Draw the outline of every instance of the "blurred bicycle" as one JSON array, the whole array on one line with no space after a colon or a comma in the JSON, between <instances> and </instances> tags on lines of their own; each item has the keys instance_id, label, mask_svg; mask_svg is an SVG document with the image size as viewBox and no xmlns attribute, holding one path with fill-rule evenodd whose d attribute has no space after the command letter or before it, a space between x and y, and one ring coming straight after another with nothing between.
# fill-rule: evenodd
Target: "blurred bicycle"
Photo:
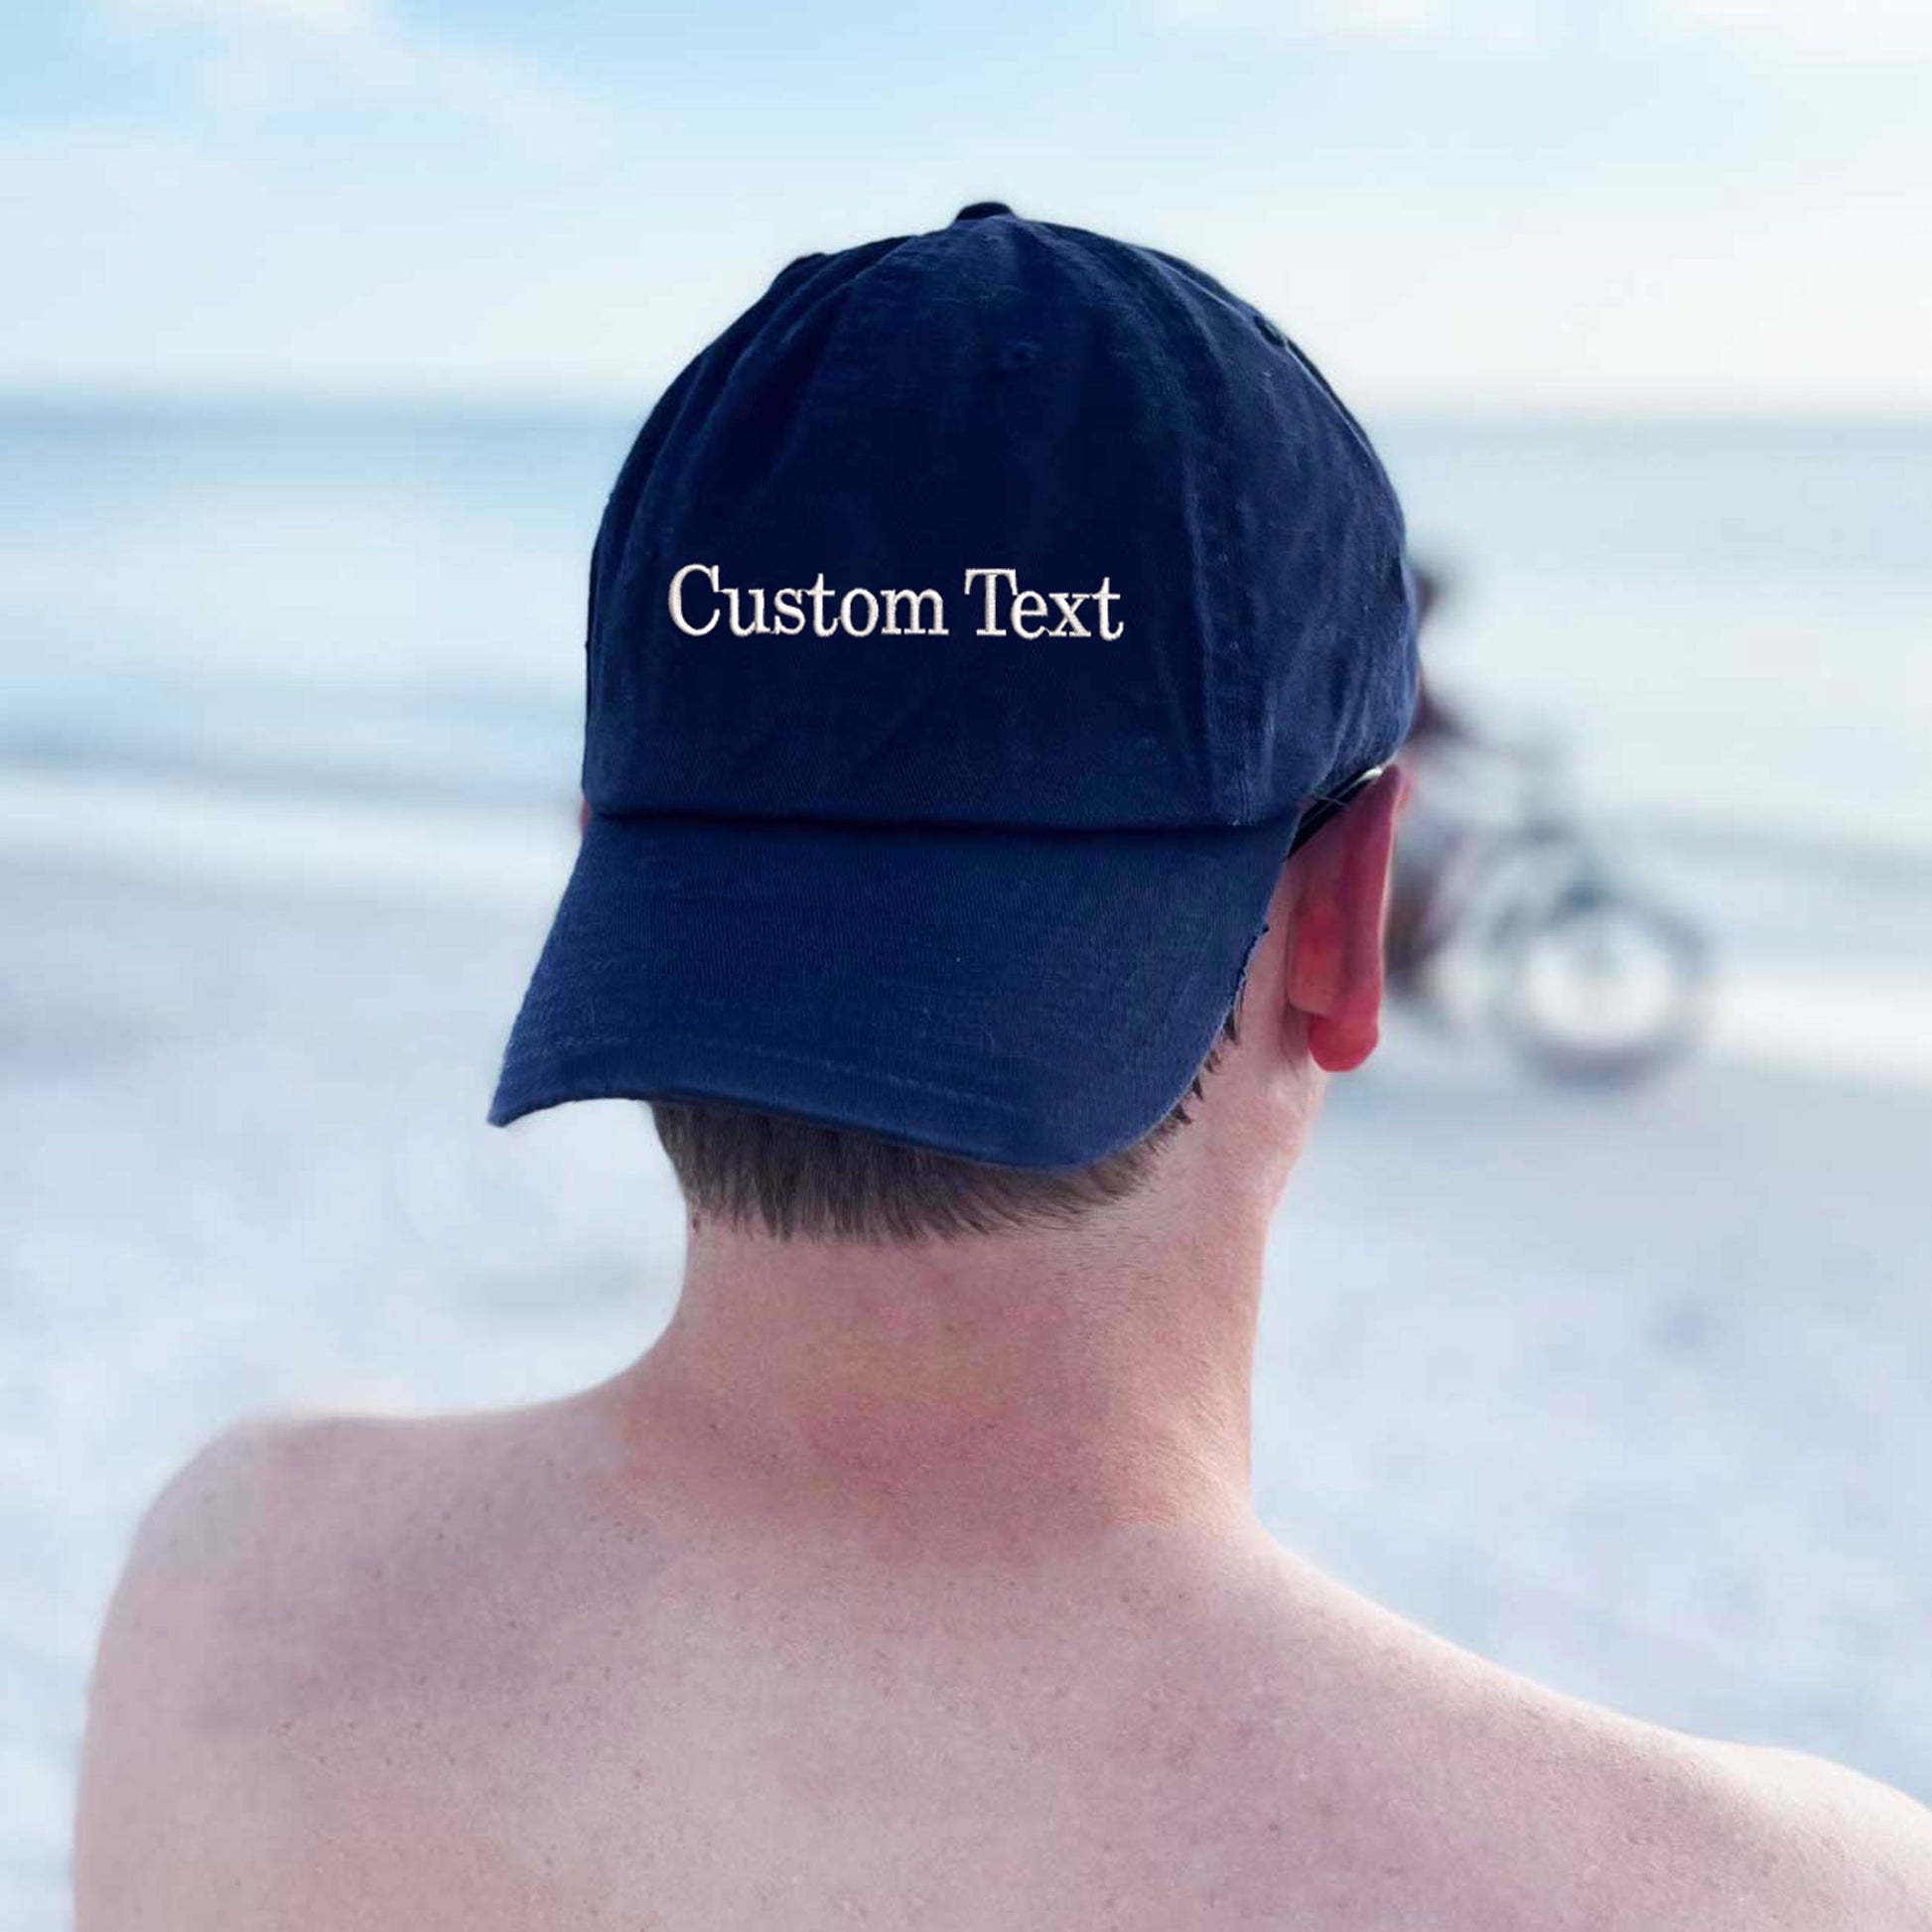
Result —
<instances>
[{"instance_id":1,"label":"blurred bicycle","mask_svg":"<svg viewBox=\"0 0 1932 1932\"><path fill-rule=\"evenodd\" d=\"M1450 985L1474 982L1473 1010L1522 1061L1541 1075L1572 1081L1625 1082L1656 1071L1695 1045L1706 1021L1711 972L1708 944L1693 921L1617 873L1579 818L1560 755L1549 745L1488 739L1461 730L1428 733L1405 757L1414 784L1400 839L1387 937L1389 984L1397 996L1447 1012Z\"/></svg>"}]
</instances>

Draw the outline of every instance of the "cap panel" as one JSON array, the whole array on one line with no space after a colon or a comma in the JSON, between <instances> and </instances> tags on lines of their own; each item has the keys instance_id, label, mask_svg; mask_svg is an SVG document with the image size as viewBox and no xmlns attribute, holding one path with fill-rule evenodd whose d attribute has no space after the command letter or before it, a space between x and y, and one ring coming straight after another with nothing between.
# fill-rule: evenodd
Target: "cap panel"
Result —
<instances>
[{"instance_id":1,"label":"cap panel","mask_svg":"<svg viewBox=\"0 0 1932 1932\"><path fill-rule=\"evenodd\" d=\"M585 787L599 809L1076 828L1233 824L1278 816L1336 776L1337 761L1388 756L1408 719L1383 673L1405 619L1400 510L1365 438L1301 355L1217 283L1173 258L1079 229L999 213L789 265L764 298L683 372L643 433L607 511L594 581Z\"/></svg>"},{"instance_id":2,"label":"cap panel","mask_svg":"<svg viewBox=\"0 0 1932 1932\"><path fill-rule=\"evenodd\" d=\"M680 371L649 413L623 463L605 507L593 546L587 623L587 722L582 783L594 801L607 788L610 768L648 750L648 743L625 745L625 732L663 728L638 705L638 654L646 641L631 634L624 614L639 570L638 539L664 516L682 466L678 453L702 436L747 355L764 358L772 342L791 345L794 356L807 365L836 322L851 285L870 264L894 249L901 238L890 237L830 255L800 256L781 269L764 294Z\"/></svg>"},{"instance_id":3,"label":"cap panel","mask_svg":"<svg viewBox=\"0 0 1932 1932\"><path fill-rule=\"evenodd\" d=\"M1204 509L1216 532L1218 565L1204 585L1202 645L1220 704L1227 758L1221 792L1242 820L1274 816L1393 756L1406 734L1414 699L1414 620L1404 566L1406 532L1397 495L1365 433L1310 359L1272 321L1196 266L1162 250L1092 237L1119 257L1124 273L1161 278L1177 293L1169 314L1198 337L1202 435L1211 455L1211 488Z\"/></svg>"},{"instance_id":4,"label":"cap panel","mask_svg":"<svg viewBox=\"0 0 1932 1932\"><path fill-rule=\"evenodd\" d=\"M599 606L588 791L604 811L712 811L852 820L1090 827L1228 823L1240 815L1214 778L1227 729L1208 705L1203 606L1226 563L1209 514L1215 498L1198 430L1201 345L1167 317L1172 299L1039 225L994 216L902 242L844 286L838 310L782 313L736 358L729 381L700 381L663 446L622 537L623 568ZM902 625L923 621L923 632L815 635L846 591L858 591L860 621L897 590ZM670 584L688 563L686 616L706 633L686 635L667 609ZM765 619L766 634L732 635L729 590L745 622ZM822 580L830 596L814 610L802 594ZM1016 591L1040 601L1016 612Z\"/></svg>"},{"instance_id":5,"label":"cap panel","mask_svg":"<svg viewBox=\"0 0 1932 1932\"><path fill-rule=\"evenodd\" d=\"M1324 486L1304 483L1292 500L1302 508L1284 555L1294 606L1304 618L1293 648L1299 703L1293 708L1278 702L1261 706L1264 741L1256 756L1260 768L1292 774L1295 792L1278 776L1274 800L1331 791L1396 754L1409 731L1419 678L1413 587L1406 564L1406 526L1399 498L1366 433L1301 346L1271 325L1269 367L1285 371L1287 392L1310 429L1311 464L1320 470ZM1311 740L1283 758L1266 737L1292 731L1299 741L1311 737L1306 720L1319 721ZM1309 767L1326 753L1320 776L1309 778Z\"/></svg>"}]
</instances>

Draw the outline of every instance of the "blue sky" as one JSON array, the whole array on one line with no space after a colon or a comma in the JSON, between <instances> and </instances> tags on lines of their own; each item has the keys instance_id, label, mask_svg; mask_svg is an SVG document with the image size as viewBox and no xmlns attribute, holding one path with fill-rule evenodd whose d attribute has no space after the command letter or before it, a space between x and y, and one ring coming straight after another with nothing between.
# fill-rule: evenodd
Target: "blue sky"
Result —
<instances>
[{"instance_id":1,"label":"blue sky","mask_svg":"<svg viewBox=\"0 0 1932 1932\"><path fill-rule=\"evenodd\" d=\"M558 0L28 0L0 28L0 388L189 393L457 394L636 403L797 253L939 224L974 198L1146 240L1191 257L1273 313L1371 407L1916 410L1932 407L1932 5L1912 0L1132 0L944 9L716 0L679 9Z\"/></svg>"}]
</instances>

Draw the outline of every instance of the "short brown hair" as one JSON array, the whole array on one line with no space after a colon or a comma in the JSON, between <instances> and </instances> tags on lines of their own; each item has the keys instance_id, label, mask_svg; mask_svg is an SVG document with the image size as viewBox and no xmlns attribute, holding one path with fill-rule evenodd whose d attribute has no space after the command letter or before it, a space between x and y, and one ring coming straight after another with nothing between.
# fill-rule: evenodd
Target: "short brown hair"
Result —
<instances>
[{"instance_id":1,"label":"short brown hair","mask_svg":"<svg viewBox=\"0 0 1932 1932\"><path fill-rule=\"evenodd\" d=\"M712 1215L729 1225L775 1236L849 1240L876 1245L1068 1224L1095 1208L1119 1200L1144 1183L1162 1147L1190 1120L1186 1101L1201 1095L1203 1078L1218 1064L1223 1042L1238 1039L1238 1003L1179 1103L1141 1140L1084 1169L1044 1172L989 1165L791 1118L706 1101L654 1099L647 1104L693 1217Z\"/></svg>"}]
</instances>

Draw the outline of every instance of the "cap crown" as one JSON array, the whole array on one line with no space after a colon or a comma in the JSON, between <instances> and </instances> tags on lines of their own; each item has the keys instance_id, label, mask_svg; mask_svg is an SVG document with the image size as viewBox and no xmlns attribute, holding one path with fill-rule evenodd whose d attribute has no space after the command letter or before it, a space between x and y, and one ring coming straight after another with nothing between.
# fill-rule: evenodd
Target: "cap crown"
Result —
<instances>
[{"instance_id":1,"label":"cap crown","mask_svg":"<svg viewBox=\"0 0 1932 1932\"><path fill-rule=\"evenodd\" d=\"M1394 752L1415 698L1414 622L1399 502L1365 436L1322 378L1274 325L1198 269L1159 251L1001 211L795 262L674 380L641 429L607 506L592 561L585 792L598 811L1050 828L1205 827L1270 821Z\"/></svg>"}]
</instances>

